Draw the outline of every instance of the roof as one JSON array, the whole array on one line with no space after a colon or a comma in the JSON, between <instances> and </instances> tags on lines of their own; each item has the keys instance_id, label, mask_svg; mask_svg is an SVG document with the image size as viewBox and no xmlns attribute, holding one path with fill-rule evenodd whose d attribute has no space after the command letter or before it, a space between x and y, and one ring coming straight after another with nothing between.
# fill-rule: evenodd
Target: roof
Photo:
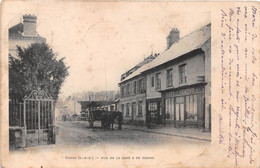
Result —
<instances>
[{"instance_id":1,"label":"roof","mask_svg":"<svg viewBox=\"0 0 260 168\"><path fill-rule=\"evenodd\" d=\"M18 24L10 28L9 29L9 35L23 36L21 34L23 31L23 24L21 23Z\"/></svg>"},{"instance_id":2,"label":"roof","mask_svg":"<svg viewBox=\"0 0 260 168\"><path fill-rule=\"evenodd\" d=\"M9 38L28 38L37 40L37 42L45 42L46 40L45 38L40 36L40 35L36 33L36 35L34 36L25 36L23 35L24 29L24 24L22 23L18 23L20 24L15 25L8 30L9 32Z\"/></svg>"},{"instance_id":3,"label":"roof","mask_svg":"<svg viewBox=\"0 0 260 168\"><path fill-rule=\"evenodd\" d=\"M179 57L185 54L195 50L201 48L204 43L210 39L211 35L211 24L209 24L183 37L178 41L172 45L169 49L165 51L149 63L144 65L126 78L119 83L121 83L126 81L141 74L142 73L151 69L159 66L163 64Z\"/></svg>"},{"instance_id":4,"label":"roof","mask_svg":"<svg viewBox=\"0 0 260 168\"><path fill-rule=\"evenodd\" d=\"M120 83L122 83L134 77L138 76L145 69L143 68L145 65L142 66L142 67L141 67L125 78L124 80L122 80ZM148 63L149 64L149 63ZM146 65L147 65L147 64Z\"/></svg>"},{"instance_id":5,"label":"roof","mask_svg":"<svg viewBox=\"0 0 260 168\"><path fill-rule=\"evenodd\" d=\"M82 105L82 109L85 109L91 107L99 107L109 105L114 104L114 101L77 101Z\"/></svg>"}]
</instances>

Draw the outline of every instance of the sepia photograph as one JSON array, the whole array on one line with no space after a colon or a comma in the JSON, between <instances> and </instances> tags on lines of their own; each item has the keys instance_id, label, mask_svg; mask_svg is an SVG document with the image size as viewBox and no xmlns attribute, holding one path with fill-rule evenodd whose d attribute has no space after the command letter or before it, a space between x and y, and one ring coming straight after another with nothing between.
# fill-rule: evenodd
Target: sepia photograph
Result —
<instances>
[{"instance_id":1,"label":"sepia photograph","mask_svg":"<svg viewBox=\"0 0 260 168\"><path fill-rule=\"evenodd\" d=\"M37 15L27 14L20 16L19 22L8 29L9 41L9 143L10 150L19 150L34 146L53 144L68 144L78 143L82 145L90 145L94 143L112 143L124 145L128 144L159 145L164 142L181 143L201 143L208 144L210 140L210 130L211 98L210 93L211 77L210 73L211 47L211 26L208 13L204 15L204 19L192 24L179 23L174 20L185 18L194 14L184 14L165 22L167 26L163 32L161 37L153 38L151 31L159 32L163 25L158 25L150 31L146 31L146 23L140 23L140 29L125 17L120 18L125 22L125 27L118 27L118 23L108 19L93 25L89 28L81 28L89 21L82 18L81 25L74 25L70 22L71 27L79 26L79 31L83 31L83 36L70 34L67 42L56 44L54 38L63 38L53 29L51 39L42 36L38 29L43 23ZM73 40L82 42L76 46L76 50L81 50L81 54L69 54L65 45L71 46L75 45ZM120 55L119 66L113 65L113 59L116 55ZM132 49L139 47L141 43L145 43L136 54ZM130 37L124 38L124 34L130 31L134 34ZM100 29L107 29L107 32L98 33ZM56 46L60 47L59 52L55 51ZM47 20L55 23L55 18ZM185 30L186 25L193 28ZM169 34L163 38L164 31ZM152 18L149 24L154 25ZM105 44L106 48L101 48Z\"/></svg>"},{"instance_id":2,"label":"sepia photograph","mask_svg":"<svg viewBox=\"0 0 260 168\"><path fill-rule=\"evenodd\" d=\"M259 116L253 112L258 105L259 89L254 95L255 87L259 86L258 73L254 71L259 62L259 55L256 41L259 28L254 28L259 22L258 6L253 4L248 9L246 3L232 7L222 6L220 2L215 10L215 4L184 2L87 2L57 1L50 2L38 1L3 1L2 6L1 33L2 53L1 74L5 80L1 80L2 110L1 122L2 126L2 150L6 167L20 167L11 161L15 158L16 162L24 162L21 167L170 167L223 167L240 167L244 165L251 167L259 164L258 153L259 140L257 128ZM252 10L252 22L246 15ZM256 59L247 61L247 53ZM224 155L214 156L214 151ZM247 42L247 36L253 41ZM3 87L8 90L2 92Z\"/></svg>"}]
</instances>

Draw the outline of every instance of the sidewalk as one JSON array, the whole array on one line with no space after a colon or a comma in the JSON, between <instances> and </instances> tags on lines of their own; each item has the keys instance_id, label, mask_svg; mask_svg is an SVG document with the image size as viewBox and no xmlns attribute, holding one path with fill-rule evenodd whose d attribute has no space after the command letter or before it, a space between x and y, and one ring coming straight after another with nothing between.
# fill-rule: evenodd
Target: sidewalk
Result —
<instances>
[{"instance_id":1,"label":"sidewalk","mask_svg":"<svg viewBox=\"0 0 260 168\"><path fill-rule=\"evenodd\" d=\"M146 132L160 134L164 134L170 136L175 136L187 138L192 139L194 139L206 141L211 141L211 133L209 132L203 132L203 129L183 127L181 128L174 128L174 126L172 125L160 126L162 125L154 126L150 129L144 126L128 125L124 124L122 127L124 128L122 129L129 129L133 130Z\"/></svg>"}]
</instances>

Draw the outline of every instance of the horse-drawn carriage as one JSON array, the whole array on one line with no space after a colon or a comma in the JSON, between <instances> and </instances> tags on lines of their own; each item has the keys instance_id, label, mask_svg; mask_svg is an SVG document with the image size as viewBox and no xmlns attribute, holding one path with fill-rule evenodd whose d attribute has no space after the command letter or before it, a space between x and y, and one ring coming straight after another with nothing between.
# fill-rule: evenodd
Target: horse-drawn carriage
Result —
<instances>
[{"instance_id":1,"label":"horse-drawn carriage","mask_svg":"<svg viewBox=\"0 0 260 168\"><path fill-rule=\"evenodd\" d=\"M86 119L89 123L89 126L92 128L94 126L94 122L97 121L101 121L101 127L104 128L110 129L110 125L112 128L113 131L113 126L116 119L117 119L118 125L118 129L121 129L123 117L122 118L122 113L117 111L113 111L99 110L89 110L91 111L87 111L86 115Z\"/></svg>"}]
</instances>

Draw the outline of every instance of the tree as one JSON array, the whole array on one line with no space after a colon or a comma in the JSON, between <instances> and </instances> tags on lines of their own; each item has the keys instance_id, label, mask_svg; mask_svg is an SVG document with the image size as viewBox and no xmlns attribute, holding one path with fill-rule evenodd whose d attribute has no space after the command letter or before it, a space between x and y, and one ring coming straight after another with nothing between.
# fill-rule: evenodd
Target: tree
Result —
<instances>
[{"instance_id":1,"label":"tree","mask_svg":"<svg viewBox=\"0 0 260 168\"><path fill-rule=\"evenodd\" d=\"M49 96L53 97L54 101L58 99L58 95L62 84L68 75L68 68L64 62L64 58L57 59L58 54L53 52L53 50L45 43L33 43L26 48L22 48L18 46L17 48L18 60L10 55L9 56L9 98L14 99L22 100L25 96L30 94L32 90L35 90L39 88L45 91Z\"/></svg>"}]
</instances>

